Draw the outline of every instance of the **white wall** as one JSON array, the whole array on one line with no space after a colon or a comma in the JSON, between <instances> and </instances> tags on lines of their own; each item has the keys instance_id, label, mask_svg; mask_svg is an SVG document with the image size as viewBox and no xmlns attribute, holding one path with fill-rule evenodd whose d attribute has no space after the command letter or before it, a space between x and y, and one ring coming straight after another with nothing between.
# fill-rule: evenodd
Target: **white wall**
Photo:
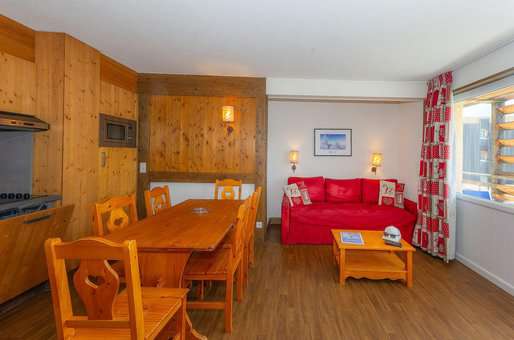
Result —
<instances>
[{"instance_id":1,"label":"white wall","mask_svg":"<svg viewBox=\"0 0 514 340\"><path fill-rule=\"evenodd\" d=\"M185 183L163 182L150 182L150 188L152 189L157 186L162 186L166 185L169 187L172 205L175 205L184 201L188 199L212 199L214 194L214 183ZM244 199L251 195L255 188L254 184L243 184L242 191L242 198Z\"/></svg>"},{"instance_id":2,"label":"white wall","mask_svg":"<svg viewBox=\"0 0 514 340\"><path fill-rule=\"evenodd\" d=\"M509 213L483 205L479 205L463 198L457 198L457 216L456 255L458 260L510 293L514 296L514 211ZM454 89L475 81L505 70L514 66L514 42L454 71Z\"/></svg>"},{"instance_id":3,"label":"white wall","mask_svg":"<svg viewBox=\"0 0 514 340\"><path fill-rule=\"evenodd\" d=\"M268 96L287 97L305 96L310 97L329 97L378 99L418 98L423 99L426 95L426 81L366 81L344 80L320 79L279 78L267 78L266 92Z\"/></svg>"},{"instance_id":4,"label":"white wall","mask_svg":"<svg viewBox=\"0 0 514 340\"><path fill-rule=\"evenodd\" d=\"M370 169L371 153L376 152L383 152L383 165L379 170L377 177L394 177L406 182L407 197L416 198L417 180L422 133L422 102L399 104L286 101L269 101L268 111L268 217L280 217L280 208L283 186L292 174L288 160L288 152L292 149L300 150L300 161L296 172L297 176L322 176L336 178L374 177ZM353 157L313 157L313 128L352 128Z\"/></svg>"},{"instance_id":5,"label":"white wall","mask_svg":"<svg viewBox=\"0 0 514 340\"><path fill-rule=\"evenodd\" d=\"M481 58L461 67L454 71L453 78L454 78L453 87L458 88L466 85L470 83L487 77L510 68L514 66L514 42L513 42Z\"/></svg>"},{"instance_id":6,"label":"white wall","mask_svg":"<svg viewBox=\"0 0 514 340\"><path fill-rule=\"evenodd\" d=\"M514 210L510 213L475 203L462 198L457 200L456 256L458 260L510 293L514 296Z\"/></svg>"}]
</instances>

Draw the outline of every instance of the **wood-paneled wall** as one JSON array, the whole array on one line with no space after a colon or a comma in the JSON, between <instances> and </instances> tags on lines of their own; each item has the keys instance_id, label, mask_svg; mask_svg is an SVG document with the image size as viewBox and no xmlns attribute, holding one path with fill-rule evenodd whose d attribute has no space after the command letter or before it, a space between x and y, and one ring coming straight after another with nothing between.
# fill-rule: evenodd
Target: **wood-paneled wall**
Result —
<instances>
[{"instance_id":1,"label":"wood-paneled wall","mask_svg":"<svg viewBox=\"0 0 514 340\"><path fill-rule=\"evenodd\" d=\"M59 194L63 196L63 204L75 204L74 212L68 231L67 238L76 238L91 234L91 211L93 203L111 196L136 192L137 183L137 149L115 148L100 148L98 144L99 128L98 116L100 112L137 120L137 73L78 40L63 33L36 32L0 14L0 110L36 115L50 124L50 131L34 133L33 180L33 194ZM102 167L101 160L102 152L106 153L106 166Z\"/></svg>"},{"instance_id":2,"label":"wood-paneled wall","mask_svg":"<svg viewBox=\"0 0 514 340\"><path fill-rule=\"evenodd\" d=\"M98 200L100 201L113 196L130 194L136 192L137 182L137 148L123 148L101 147L99 150L100 154L98 168L99 168L98 185ZM124 118L138 120L138 115L137 95L135 92L123 88L103 80L102 79L101 85L100 112ZM134 77L132 89L137 84ZM103 68L100 73L103 74Z\"/></svg>"},{"instance_id":3,"label":"wood-paneled wall","mask_svg":"<svg viewBox=\"0 0 514 340\"><path fill-rule=\"evenodd\" d=\"M69 227L70 237L74 239L91 234L92 209L93 205L97 200L98 166L99 151L98 142L100 83L100 55L98 51L74 38L65 35L64 102L63 149L63 179L62 183L63 205L75 204L75 210Z\"/></svg>"},{"instance_id":4,"label":"wood-paneled wall","mask_svg":"<svg viewBox=\"0 0 514 340\"><path fill-rule=\"evenodd\" d=\"M0 42L1 50L6 53L33 63L35 62L35 31L30 28L7 17L0 14Z\"/></svg>"},{"instance_id":5,"label":"wood-paneled wall","mask_svg":"<svg viewBox=\"0 0 514 340\"><path fill-rule=\"evenodd\" d=\"M139 174L139 202L142 202L142 192L148 188L150 181L212 182L217 178L229 177L242 179L245 183L253 183L266 189L267 111L264 78L198 76L141 74L138 79L140 132L139 137L139 162L147 162L147 174ZM229 125L221 120L222 105L233 105L235 110L235 121ZM266 222L266 202L264 193L259 212L259 220ZM232 132L227 131L230 125Z\"/></svg>"},{"instance_id":6,"label":"wood-paneled wall","mask_svg":"<svg viewBox=\"0 0 514 340\"><path fill-rule=\"evenodd\" d=\"M0 106L1 110L6 111L26 114L35 112L36 108L36 67L34 63L0 51L0 76L2 79L0 82Z\"/></svg>"},{"instance_id":7,"label":"wood-paneled wall","mask_svg":"<svg viewBox=\"0 0 514 340\"><path fill-rule=\"evenodd\" d=\"M60 33L36 32L36 51L37 99L37 109L31 113L50 124L50 130L34 134L33 159L33 178L32 189L34 193L43 194L62 194L62 183L63 175L62 171L63 157L64 96L65 35Z\"/></svg>"},{"instance_id":8,"label":"wood-paneled wall","mask_svg":"<svg viewBox=\"0 0 514 340\"><path fill-rule=\"evenodd\" d=\"M163 75L139 74L67 34L36 32L0 14L0 110L34 114L51 124L51 129L34 137L33 192L46 194L62 193L64 204L75 203L75 210L69 230L71 239L90 233L90 211L92 203L110 196L133 192L138 182L138 194L148 187L150 179L189 182L211 182L220 177L234 177L266 188L267 112L264 78ZM139 120L139 149L103 148L98 147L98 116L99 112ZM222 105L234 105L237 118L232 125L233 132L229 133L226 124L221 122L221 109ZM148 163L149 174L137 174L137 158ZM266 194L261 201L259 220L266 221ZM107 160L104 167L101 158L105 156Z\"/></svg>"},{"instance_id":9,"label":"wood-paneled wall","mask_svg":"<svg viewBox=\"0 0 514 340\"><path fill-rule=\"evenodd\" d=\"M0 110L19 113L33 114L36 110L36 84L35 45L35 32L31 29L0 14Z\"/></svg>"},{"instance_id":10,"label":"wood-paneled wall","mask_svg":"<svg viewBox=\"0 0 514 340\"><path fill-rule=\"evenodd\" d=\"M242 98L210 97L200 96L151 96L150 109L150 152L149 164L152 172L171 172L170 177L174 172L183 173L209 173L252 177L255 173L256 100L250 97ZM225 105L232 105L235 109L235 121L231 125L221 121L221 108ZM229 128L234 129L230 133Z\"/></svg>"}]
</instances>

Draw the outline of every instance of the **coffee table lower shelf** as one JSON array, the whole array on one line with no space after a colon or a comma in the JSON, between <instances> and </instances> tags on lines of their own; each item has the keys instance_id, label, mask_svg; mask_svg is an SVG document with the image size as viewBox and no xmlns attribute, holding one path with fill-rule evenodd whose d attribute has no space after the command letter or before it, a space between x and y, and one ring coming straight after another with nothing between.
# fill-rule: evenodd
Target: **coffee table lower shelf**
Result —
<instances>
[{"instance_id":1,"label":"coffee table lower shelf","mask_svg":"<svg viewBox=\"0 0 514 340\"><path fill-rule=\"evenodd\" d=\"M341 267L340 260L341 256L335 256L336 263L339 265L340 273L340 284L344 286L346 278L351 277L358 279L365 278L377 280L381 279L402 280L407 281L407 272L405 264L396 253L384 251L351 251L347 250L345 253L343 265Z\"/></svg>"},{"instance_id":2,"label":"coffee table lower shelf","mask_svg":"<svg viewBox=\"0 0 514 340\"><path fill-rule=\"evenodd\" d=\"M416 249L404 240L401 240L401 247L396 247L385 244L382 238L383 231L358 231L352 230L332 229L333 243L332 247L334 260L338 267L339 271L339 281L340 285L344 285L347 278L352 277L357 279L364 278L376 280L382 279L399 280L403 280L409 288L413 286L413 253ZM341 242L341 232L357 232L361 234L364 244L360 245L347 244Z\"/></svg>"}]
</instances>

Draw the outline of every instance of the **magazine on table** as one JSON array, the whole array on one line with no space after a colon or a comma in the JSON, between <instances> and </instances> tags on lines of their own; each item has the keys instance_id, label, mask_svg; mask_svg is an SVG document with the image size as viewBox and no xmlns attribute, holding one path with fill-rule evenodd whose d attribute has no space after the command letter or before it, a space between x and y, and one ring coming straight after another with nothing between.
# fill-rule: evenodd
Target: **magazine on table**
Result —
<instances>
[{"instance_id":1,"label":"magazine on table","mask_svg":"<svg viewBox=\"0 0 514 340\"><path fill-rule=\"evenodd\" d=\"M362 234L359 232L341 232L341 242L346 244L363 245L364 245L364 240L363 242Z\"/></svg>"}]
</instances>

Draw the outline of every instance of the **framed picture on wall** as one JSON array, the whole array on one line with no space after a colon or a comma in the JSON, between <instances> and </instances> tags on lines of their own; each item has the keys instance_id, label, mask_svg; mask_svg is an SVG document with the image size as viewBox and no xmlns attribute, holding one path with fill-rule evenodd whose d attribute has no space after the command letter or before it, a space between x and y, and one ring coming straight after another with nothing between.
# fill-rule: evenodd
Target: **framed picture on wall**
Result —
<instances>
[{"instance_id":1,"label":"framed picture on wall","mask_svg":"<svg viewBox=\"0 0 514 340\"><path fill-rule=\"evenodd\" d=\"M314 156L352 156L352 129L326 129L318 128L314 130Z\"/></svg>"}]
</instances>

